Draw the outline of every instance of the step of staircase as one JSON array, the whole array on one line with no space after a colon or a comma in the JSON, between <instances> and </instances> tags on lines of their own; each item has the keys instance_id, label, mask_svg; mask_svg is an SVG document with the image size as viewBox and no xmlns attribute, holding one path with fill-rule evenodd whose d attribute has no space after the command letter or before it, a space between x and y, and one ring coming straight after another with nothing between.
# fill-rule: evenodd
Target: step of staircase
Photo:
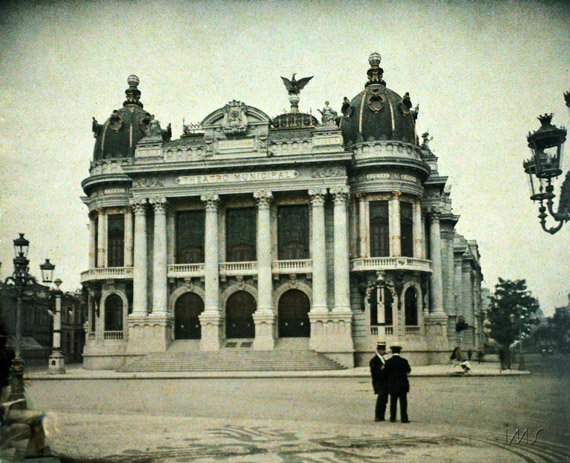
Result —
<instances>
[{"instance_id":1,"label":"step of staircase","mask_svg":"<svg viewBox=\"0 0 570 463\"><path fill-rule=\"evenodd\" d=\"M250 348L224 348L217 352L182 351L178 345L175 350L170 349L161 353L151 353L129 359L121 371L138 372L191 372L226 371L302 371L325 370L337 370L345 368L323 355L311 350L301 350L297 349L287 350L283 349L270 351L255 351Z\"/></svg>"}]
</instances>

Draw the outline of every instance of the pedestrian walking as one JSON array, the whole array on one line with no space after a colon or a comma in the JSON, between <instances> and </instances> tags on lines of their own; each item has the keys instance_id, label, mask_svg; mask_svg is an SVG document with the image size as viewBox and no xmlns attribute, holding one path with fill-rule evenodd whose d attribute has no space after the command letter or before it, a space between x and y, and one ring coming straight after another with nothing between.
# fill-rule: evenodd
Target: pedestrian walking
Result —
<instances>
[{"instance_id":1,"label":"pedestrian walking","mask_svg":"<svg viewBox=\"0 0 570 463\"><path fill-rule=\"evenodd\" d=\"M390 397L390 421L395 423L397 412L397 403L400 402L400 417L402 423L409 423L407 408L407 394L409 390L408 374L411 372L411 368L407 360L400 356L401 346L397 345L391 345L392 357L386 361L386 372L387 376L388 390Z\"/></svg>"},{"instance_id":2,"label":"pedestrian walking","mask_svg":"<svg viewBox=\"0 0 570 463\"><path fill-rule=\"evenodd\" d=\"M468 357L469 362L472 358L472 351L470 348L467 353Z\"/></svg>"},{"instance_id":3,"label":"pedestrian walking","mask_svg":"<svg viewBox=\"0 0 570 463\"><path fill-rule=\"evenodd\" d=\"M372 380L373 389L377 397L375 408L375 421L378 422L384 421L385 412L388 398L388 393L386 369L386 361L385 357L386 353L386 343L378 343L376 349L376 353L370 361L370 369Z\"/></svg>"}]
</instances>

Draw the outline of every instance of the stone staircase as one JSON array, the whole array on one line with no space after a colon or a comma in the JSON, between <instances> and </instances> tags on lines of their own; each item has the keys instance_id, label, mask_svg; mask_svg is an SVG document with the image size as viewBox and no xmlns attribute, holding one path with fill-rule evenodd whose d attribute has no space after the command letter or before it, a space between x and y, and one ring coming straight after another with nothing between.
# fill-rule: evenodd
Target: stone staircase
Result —
<instances>
[{"instance_id":1,"label":"stone staircase","mask_svg":"<svg viewBox=\"0 0 570 463\"><path fill-rule=\"evenodd\" d=\"M249 341L227 342L220 351L210 352L202 352L198 350L184 350L184 345L180 343L172 346L166 352L146 354L129 359L126 366L119 371L138 372L208 372L231 371L303 371L326 370L338 370L344 367L323 355L311 350L301 350L297 345L287 350L287 346L283 346L272 351L257 351L252 349Z\"/></svg>"}]
</instances>

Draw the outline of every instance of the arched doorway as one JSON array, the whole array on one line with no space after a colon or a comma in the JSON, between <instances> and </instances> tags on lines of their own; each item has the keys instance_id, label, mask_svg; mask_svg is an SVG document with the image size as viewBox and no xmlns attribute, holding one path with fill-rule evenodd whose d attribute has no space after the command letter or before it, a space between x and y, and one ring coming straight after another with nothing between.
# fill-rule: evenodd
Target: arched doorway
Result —
<instances>
[{"instance_id":1,"label":"arched doorway","mask_svg":"<svg viewBox=\"0 0 570 463\"><path fill-rule=\"evenodd\" d=\"M174 333L175 339L201 339L201 329L199 316L204 309L204 303L201 297L196 294L191 292L187 292L179 297L176 301L174 312Z\"/></svg>"},{"instance_id":2,"label":"arched doorway","mask_svg":"<svg viewBox=\"0 0 570 463\"><path fill-rule=\"evenodd\" d=\"M405 302L405 325L410 326L417 326L418 324L417 296L417 291L411 287L406 290L405 295L404 304Z\"/></svg>"},{"instance_id":3,"label":"arched doorway","mask_svg":"<svg viewBox=\"0 0 570 463\"><path fill-rule=\"evenodd\" d=\"M226 338L255 338L255 327L253 318L253 314L256 309L256 302L253 296L249 293L245 291L239 291L234 293L227 299L226 306Z\"/></svg>"},{"instance_id":4,"label":"arched doorway","mask_svg":"<svg viewBox=\"0 0 570 463\"><path fill-rule=\"evenodd\" d=\"M105 300L105 312L104 327L105 331L123 331L123 301L119 295L115 294L110 294Z\"/></svg>"},{"instance_id":5,"label":"arched doorway","mask_svg":"<svg viewBox=\"0 0 570 463\"><path fill-rule=\"evenodd\" d=\"M296 289L292 289L285 292L279 300L278 307L278 327L279 337L310 337L310 323L309 318L310 302L308 296L302 291Z\"/></svg>"}]
</instances>

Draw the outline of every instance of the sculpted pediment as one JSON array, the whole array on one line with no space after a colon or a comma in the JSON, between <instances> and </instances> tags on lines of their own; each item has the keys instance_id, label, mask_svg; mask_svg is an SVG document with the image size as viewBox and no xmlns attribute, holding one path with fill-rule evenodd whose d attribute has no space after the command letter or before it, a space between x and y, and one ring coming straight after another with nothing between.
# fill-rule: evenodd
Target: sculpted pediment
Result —
<instances>
[{"instance_id":1,"label":"sculpted pediment","mask_svg":"<svg viewBox=\"0 0 570 463\"><path fill-rule=\"evenodd\" d=\"M215 128L228 135L234 135L245 134L250 131L253 127L258 126L269 125L270 119L268 115L257 108L248 105L240 101L232 100L223 107L218 109L210 114L203 120L201 124L204 130Z\"/></svg>"}]
</instances>

